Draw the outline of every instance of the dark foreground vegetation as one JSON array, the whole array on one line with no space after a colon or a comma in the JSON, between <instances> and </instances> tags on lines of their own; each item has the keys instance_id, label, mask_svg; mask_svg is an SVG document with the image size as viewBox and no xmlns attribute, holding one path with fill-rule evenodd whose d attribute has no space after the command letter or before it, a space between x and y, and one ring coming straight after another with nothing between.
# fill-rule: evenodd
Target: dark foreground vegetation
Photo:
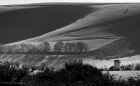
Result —
<instances>
[{"instance_id":1,"label":"dark foreground vegetation","mask_svg":"<svg viewBox=\"0 0 140 86\"><path fill-rule=\"evenodd\" d=\"M133 78L131 77L127 80L120 80L122 79L116 80L114 76L109 74L108 72L106 73L102 73L102 69L98 69L93 67L93 66L87 64L83 64L81 61L79 62L76 61L72 63L66 63L64 66L64 68L57 70L52 69L54 68L41 68L41 66L37 67L32 67L31 70L28 68L23 66L22 68L17 68L18 64L13 64L9 62L5 62L0 65L0 85L3 86L139 86L140 84L140 79L138 78ZM34 73L35 70L40 70L36 73Z\"/></svg>"}]
</instances>

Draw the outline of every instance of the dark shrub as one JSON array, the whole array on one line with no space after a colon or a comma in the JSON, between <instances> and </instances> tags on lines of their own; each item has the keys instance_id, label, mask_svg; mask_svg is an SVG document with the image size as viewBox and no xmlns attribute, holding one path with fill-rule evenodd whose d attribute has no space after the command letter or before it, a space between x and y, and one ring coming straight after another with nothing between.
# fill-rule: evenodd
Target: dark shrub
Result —
<instances>
[{"instance_id":1,"label":"dark shrub","mask_svg":"<svg viewBox=\"0 0 140 86\"><path fill-rule=\"evenodd\" d=\"M136 64L135 69L136 70L140 70L140 64Z\"/></svg>"},{"instance_id":2,"label":"dark shrub","mask_svg":"<svg viewBox=\"0 0 140 86\"><path fill-rule=\"evenodd\" d=\"M103 84L100 82L100 78L103 78L103 75L101 71L96 68L92 67L93 66L86 64L81 63L83 62L75 62L73 63L67 63L65 64L65 68L58 70L55 71L48 68L46 68L44 72L42 72L35 74L31 76L30 74L30 76L26 76L24 79L26 83L26 85L31 86L78 86L76 85L81 86L94 86Z\"/></svg>"},{"instance_id":3,"label":"dark shrub","mask_svg":"<svg viewBox=\"0 0 140 86\"><path fill-rule=\"evenodd\" d=\"M9 65L9 62L8 64L0 65L0 81L1 85L5 84L10 85L8 84L16 85L14 84L19 85L21 85L17 83L20 83L21 79L28 73L28 70L20 69L16 69L16 68Z\"/></svg>"},{"instance_id":4,"label":"dark shrub","mask_svg":"<svg viewBox=\"0 0 140 86\"><path fill-rule=\"evenodd\" d=\"M54 80L55 76L54 78L54 74L55 72L54 71L48 68L46 68L43 72L39 72L35 74L32 75L28 75L26 76L22 79L22 83L23 82L27 84L24 86L54 86L55 85Z\"/></svg>"},{"instance_id":5,"label":"dark shrub","mask_svg":"<svg viewBox=\"0 0 140 86\"><path fill-rule=\"evenodd\" d=\"M112 66L108 69L111 71L115 71L114 66Z\"/></svg>"},{"instance_id":6,"label":"dark shrub","mask_svg":"<svg viewBox=\"0 0 140 86\"><path fill-rule=\"evenodd\" d=\"M114 68L114 66L112 66L108 69L111 71L120 71L120 68Z\"/></svg>"},{"instance_id":7,"label":"dark shrub","mask_svg":"<svg viewBox=\"0 0 140 86\"><path fill-rule=\"evenodd\" d=\"M93 85L95 84L94 81L98 82L99 80L99 76L101 79L102 75L102 72L96 68L93 67L93 66L86 64L84 64L80 62L75 62L73 63L67 63L65 64L65 68L63 69L58 70L55 74L55 78L59 84L61 83L66 85L67 86L71 85L72 86L77 84L79 84L77 85L82 84L83 86L86 85L88 86L89 84Z\"/></svg>"},{"instance_id":8,"label":"dark shrub","mask_svg":"<svg viewBox=\"0 0 140 86\"><path fill-rule=\"evenodd\" d=\"M17 86L139 86L140 84L140 80L139 78L131 77L127 80L121 80L121 78L118 80L116 80L115 76L108 73L110 72L106 70L106 73L102 73L101 69L98 69L92 66L87 64L83 64L82 62L75 62L73 63L66 63L64 68L62 69L57 70L53 71L55 70L48 68L47 67L44 71L36 73L37 74L30 74L28 70L28 68L16 69L12 67L10 67L6 65L0 65L0 69L2 69L2 71L0 71L0 78L1 82L13 82L24 83ZM7 84L6 86L12 86ZM2 84L1 84L2 86L4 85ZM16 85L11 85L14 86Z\"/></svg>"},{"instance_id":9,"label":"dark shrub","mask_svg":"<svg viewBox=\"0 0 140 86\"><path fill-rule=\"evenodd\" d=\"M124 70L129 71L133 69L131 67L127 65L127 66L124 67Z\"/></svg>"}]
</instances>

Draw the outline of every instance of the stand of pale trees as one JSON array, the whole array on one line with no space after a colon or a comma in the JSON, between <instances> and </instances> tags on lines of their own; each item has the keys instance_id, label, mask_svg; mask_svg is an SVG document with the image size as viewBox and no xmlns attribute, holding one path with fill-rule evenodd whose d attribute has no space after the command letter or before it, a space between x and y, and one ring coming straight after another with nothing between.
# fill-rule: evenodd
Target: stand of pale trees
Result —
<instances>
[{"instance_id":1,"label":"stand of pale trees","mask_svg":"<svg viewBox=\"0 0 140 86\"><path fill-rule=\"evenodd\" d=\"M85 43L81 42L65 43L61 41L57 42L56 43L53 47L53 50L51 47L49 43L48 42L44 42L38 45L27 44L23 44L7 45L1 45L0 48L0 53L38 53L45 52L43 53L48 52L85 52L89 50L88 45Z\"/></svg>"},{"instance_id":2,"label":"stand of pale trees","mask_svg":"<svg viewBox=\"0 0 140 86\"><path fill-rule=\"evenodd\" d=\"M80 42L74 43L65 43L65 44L62 42L57 42L54 46L54 52L84 52L89 50L88 45L84 43Z\"/></svg>"},{"instance_id":3,"label":"stand of pale trees","mask_svg":"<svg viewBox=\"0 0 140 86\"><path fill-rule=\"evenodd\" d=\"M50 44L47 42L43 42L45 43L42 43L36 46L37 45L29 44L21 44L7 45L1 45L0 48L0 53L25 53L38 52L49 52L51 49Z\"/></svg>"}]
</instances>

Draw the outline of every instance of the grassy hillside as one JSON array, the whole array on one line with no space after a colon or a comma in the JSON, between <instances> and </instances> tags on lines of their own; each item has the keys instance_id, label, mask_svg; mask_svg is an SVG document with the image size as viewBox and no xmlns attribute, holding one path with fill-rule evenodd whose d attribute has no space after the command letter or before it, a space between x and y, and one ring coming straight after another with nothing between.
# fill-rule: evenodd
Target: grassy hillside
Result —
<instances>
[{"instance_id":1,"label":"grassy hillside","mask_svg":"<svg viewBox=\"0 0 140 86\"><path fill-rule=\"evenodd\" d=\"M122 39L117 40L105 45L98 48L98 49L91 51L90 50L90 54L98 58L113 58L111 59L116 58L118 58L126 56L130 56L135 54L138 53L134 50L136 49L131 48L132 46L131 47L131 42L129 41L125 38L120 38Z\"/></svg>"}]
</instances>

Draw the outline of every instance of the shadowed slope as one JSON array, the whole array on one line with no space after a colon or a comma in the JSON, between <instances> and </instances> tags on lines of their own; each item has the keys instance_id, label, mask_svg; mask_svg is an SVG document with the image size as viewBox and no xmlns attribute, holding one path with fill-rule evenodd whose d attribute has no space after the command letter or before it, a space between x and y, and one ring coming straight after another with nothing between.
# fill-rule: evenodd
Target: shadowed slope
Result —
<instances>
[{"instance_id":1,"label":"shadowed slope","mask_svg":"<svg viewBox=\"0 0 140 86\"><path fill-rule=\"evenodd\" d=\"M25 6L27 5L21 7L26 9L22 9L18 10L9 11L1 13L0 14L0 29L1 27L0 36L0 43L5 44L5 43L9 43L23 40L38 36L40 36L41 35L57 29L65 26L75 21L84 16L88 13L89 13L90 9L90 8L87 7L82 5L72 5L70 6L66 5L62 5L46 6L42 5L44 6L38 5L40 6L36 6L33 8L26 8L29 7L33 7L31 6ZM18 9L22 6L20 6L13 6ZM9 8L12 8L12 6L9 6Z\"/></svg>"},{"instance_id":2,"label":"shadowed slope","mask_svg":"<svg viewBox=\"0 0 140 86\"><path fill-rule=\"evenodd\" d=\"M59 41L64 40L62 41L73 40L80 40L91 39L117 39L121 37L125 37L129 39L133 38L135 37L131 34L138 33L139 29L136 28L139 28L140 8L140 4L110 4L108 5L95 5L87 6L93 9L96 9L96 11L93 11L84 17L82 18L80 18L75 22L66 26L48 33L38 37L32 38L27 40L21 41L19 42L40 41ZM133 30L133 28L134 27L137 29ZM128 36L129 32L131 35Z\"/></svg>"}]
</instances>

